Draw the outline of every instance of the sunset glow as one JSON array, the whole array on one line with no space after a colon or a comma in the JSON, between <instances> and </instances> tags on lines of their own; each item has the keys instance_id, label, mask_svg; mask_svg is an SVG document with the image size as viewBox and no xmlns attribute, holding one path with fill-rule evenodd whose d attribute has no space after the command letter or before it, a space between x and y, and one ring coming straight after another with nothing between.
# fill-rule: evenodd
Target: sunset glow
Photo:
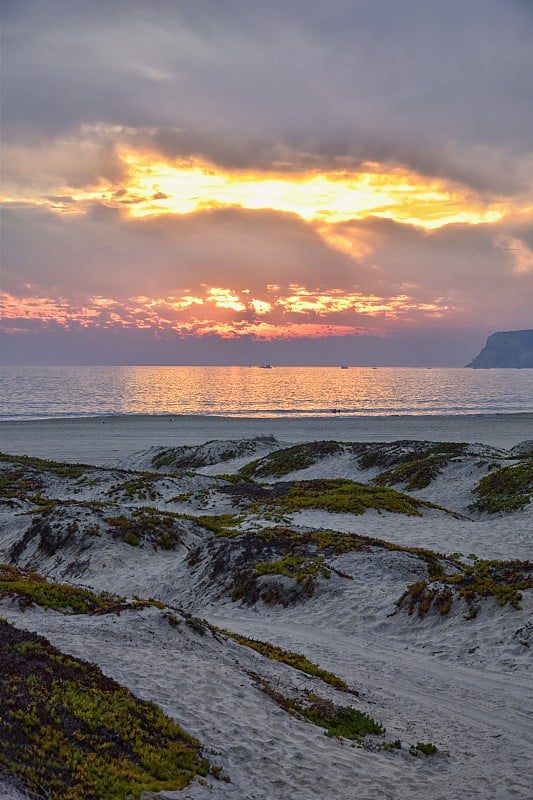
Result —
<instances>
[{"instance_id":1,"label":"sunset glow","mask_svg":"<svg viewBox=\"0 0 533 800\"><path fill-rule=\"evenodd\" d=\"M108 15L101 4L47 0L36 14L31 0L19 0L3 15L2 225L3 355L9 362L78 360L185 363L247 363L267 361L337 363L342 357L351 363L353 348L366 363L425 364L435 355L441 364L464 364L492 331L530 328L533 290L533 175L530 26L525 4L487 2L487 14L473 16L461 7L361 3L321 4L263 4L256 14L248 4L148 3L119 0Z\"/></svg>"},{"instance_id":2,"label":"sunset glow","mask_svg":"<svg viewBox=\"0 0 533 800\"><path fill-rule=\"evenodd\" d=\"M305 221L329 224L373 216L418 226L430 230L456 223L473 225L496 222L512 209L502 198L487 199L456 183L428 177L387 164L367 163L357 170L271 172L227 171L214 164L190 159L180 162L163 162L154 154L120 150L119 159L125 174L119 183L101 182L81 188L67 185L44 184L42 194L10 191L9 181L4 189L3 202L42 206L63 214L80 215L92 203L97 202L122 209L124 213L133 218L171 214L185 215L227 207L257 210L267 209L296 215Z\"/></svg>"},{"instance_id":3,"label":"sunset glow","mask_svg":"<svg viewBox=\"0 0 533 800\"><path fill-rule=\"evenodd\" d=\"M24 320L51 323L66 327L73 324L101 328L117 325L141 328L171 329L181 333L199 335L216 334L228 339L246 336L266 340L300 337L334 336L381 330L379 320L409 319L414 311L423 316L439 316L451 310L443 300L437 298L433 303L418 303L403 295L387 298L374 295L346 294L334 289L330 294L316 294L300 286L288 295L270 296L270 300L247 299L248 290L244 290L240 295L228 289L206 287L204 298L187 296L162 298L134 297L121 301L100 297L91 297L87 305L74 306L47 298L31 297L21 300L4 293L0 294L0 304L3 310L4 330L9 331L11 322L15 322L19 330ZM227 318L228 311L233 313Z\"/></svg>"},{"instance_id":4,"label":"sunset glow","mask_svg":"<svg viewBox=\"0 0 533 800\"><path fill-rule=\"evenodd\" d=\"M222 207L236 207L253 210L266 209L294 214L305 220L331 223L373 216L396 220L430 229L453 223L476 224L495 221L503 217L504 207L500 201L488 204L463 187L438 180L431 180L420 175L374 163L365 164L360 171L271 173L229 172L205 162L164 163L154 156L129 152L121 156L127 168L127 178L119 196L110 188L102 195L103 201L127 207L127 213L134 217L165 214L189 214ZM81 192L73 195L76 201L86 201L92 195Z\"/></svg>"}]
</instances>

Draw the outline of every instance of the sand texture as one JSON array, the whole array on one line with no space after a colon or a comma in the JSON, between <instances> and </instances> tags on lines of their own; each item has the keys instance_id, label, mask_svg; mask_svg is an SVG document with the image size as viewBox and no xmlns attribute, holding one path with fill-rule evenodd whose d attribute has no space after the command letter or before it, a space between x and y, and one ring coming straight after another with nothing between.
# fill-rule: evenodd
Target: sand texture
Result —
<instances>
[{"instance_id":1,"label":"sand texture","mask_svg":"<svg viewBox=\"0 0 533 800\"><path fill-rule=\"evenodd\" d=\"M331 426L264 424L255 431L233 420L219 437L212 436L218 422L180 436L175 422L162 418L127 438L132 421L62 423L41 422L42 436L32 438L36 424L20 423L18 445L0 460L0 580L0 616L19 628L37 633L67 655L90 662L141 699L151 700L199 741L214 771L180 791L164 789L163 798L250 800L382 800L530 799L533 758L531 648L533 643L532 594L533 469L530 415L520 415L520 421L477 419L469 436L465 421L438 422L404 422L395 438L386 422L359 424L330 435ZM33 571L53 582L122 596L123 607L84 614L72 607L54 608L5 583L8 575L31 576ZM305 715L313 707L329 713L335 707L357 709L385 730L351 738L326 729ZM297 668L286 653L297 653L337 678L333 682ZM25 794L6 779L0 781L0 798L22 798ZM111 454L105 452L102 428L110 432ZM261 652L249 646L252 640L272 644ZM416 744L432 744L438 749L427 756ZM85 467L38 461L46 456ZM163 424L174 432L163 439Z\"/></svg>"}]
</instances>

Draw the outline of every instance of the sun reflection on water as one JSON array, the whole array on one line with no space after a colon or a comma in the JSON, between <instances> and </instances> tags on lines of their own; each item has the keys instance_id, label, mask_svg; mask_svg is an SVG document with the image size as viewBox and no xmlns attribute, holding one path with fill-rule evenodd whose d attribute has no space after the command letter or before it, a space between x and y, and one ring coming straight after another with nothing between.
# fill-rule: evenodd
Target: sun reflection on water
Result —
<instances>
[{"instance_id":1,"label":"sun reflection on water","mask_svg":"<svg viewBox=\"0 0 533 800\"><path fill-rule=\"evenodd\" d=\"M489 370L350 367L278 367L263 369L256 367L3 367L0 389L0 419L65 416L87 416L105 414L164 414L246 416L254 417L340 415L443 414L530 412L533 393L533 370Z\"/></svg>"}]
</instances>

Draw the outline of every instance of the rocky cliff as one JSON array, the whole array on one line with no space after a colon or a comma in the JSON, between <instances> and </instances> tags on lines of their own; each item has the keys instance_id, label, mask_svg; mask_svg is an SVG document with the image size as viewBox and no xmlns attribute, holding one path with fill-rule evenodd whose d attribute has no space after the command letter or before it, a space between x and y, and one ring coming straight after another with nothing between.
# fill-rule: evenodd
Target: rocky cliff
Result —
<instances>
[{"instance_id":1,"label":"rocky cliff","mask_svg":"<svg viewBox=\"0 0 533 800\"><path fill-rule=\"evenodd\" d=\"M488 337L484 347L478 355L466 366L473 368L533 368L533 330L521 330L517 331L497 332Z\"/></svg>"}]
</instances>

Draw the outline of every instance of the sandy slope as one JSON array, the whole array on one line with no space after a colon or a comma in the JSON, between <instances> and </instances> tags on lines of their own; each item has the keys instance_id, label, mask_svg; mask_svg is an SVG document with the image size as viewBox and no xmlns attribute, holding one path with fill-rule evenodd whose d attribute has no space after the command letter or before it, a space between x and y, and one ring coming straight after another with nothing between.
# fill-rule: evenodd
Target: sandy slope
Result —
<instances>
[{"instance_id":1,"label":"sandy slope","mask_svg":"<svg viewBox=\"0 0 533 800\"><path fill-rule=\"evenodd\" d=\"M523 592L522 610L498 606L493 597L481 601L475 619L466 620L464 601L457 601L446 617L434 612L421 617L397 609L395 602L407 585L426 576L426 565L415 554L376 548L330 557L331 578L318 580L314 596L286 607L232 602L225 587L231 568L214 580L211 559L231 545L189 521L180 521L180 540L174 550L164 551L147 541L134 548L109 533L96 506L62 506L47 513L55 539L44 539L39 515L27 516L31 501L4 503L1 513L0 560L37 568L46 575L125 594L160 598L222 627L302 653L324 668L333 671L360 693L355 699L209 631L203 637L184 624L169 626L164 611L154 608L102 616L67 616L33 607L23 612L13 600L2 600L0 614L20 626L37 631L65 651L97 663L108 674L144 698L152 699L201 741L208 756L231 776L231 783L210 781L165 797L249 799L432 800L529 798L533 758L531 651L533 636L531 592ZM530 555L533 505L505 516L469 512L473 487L487 471L487 462L515 463L510 454L473 450L470 456L451 462L428 487L411 492L462 515L427 508L419 518L395 513L333 514L317 508L295 513L288 520L307 529L352 532L446 552L476 553L479 557L524 558ZM150 502L124 490L133 475L116 470L94 470L82 480L48 476L42 491L48 496L92 502L112 499L125 514L145 505L197 515L228 512L235 502L214 474L238 469L249 459L262 457L278 445L265 445L241 458L217 460L217 445L208 446L212 463L195 471L160 477L151 486L156 495ZM388 752L380 748L380 737L369 737L363 746L325 736L322 729L286 713L259 690L257 674L285 694L306 689L367 712L386 727L386 741L402 740L402 749ZM378 470L363 470L351 454L342 453L283 477L287 479L335 476L370 482ZM432 757L409 755L408 746L419 741L435 743L440 751ZM155 450L127 461L146 469ZM255 512L242 527L273 524ZM99 537L85 532L95 522L103 526ZM0 786L0 798L17 797L13 790ZM200 562L192 565L187 558L200 547ZM76 519L78 528L63 537L68 524Z\"/></svg>"}]
</instances>

